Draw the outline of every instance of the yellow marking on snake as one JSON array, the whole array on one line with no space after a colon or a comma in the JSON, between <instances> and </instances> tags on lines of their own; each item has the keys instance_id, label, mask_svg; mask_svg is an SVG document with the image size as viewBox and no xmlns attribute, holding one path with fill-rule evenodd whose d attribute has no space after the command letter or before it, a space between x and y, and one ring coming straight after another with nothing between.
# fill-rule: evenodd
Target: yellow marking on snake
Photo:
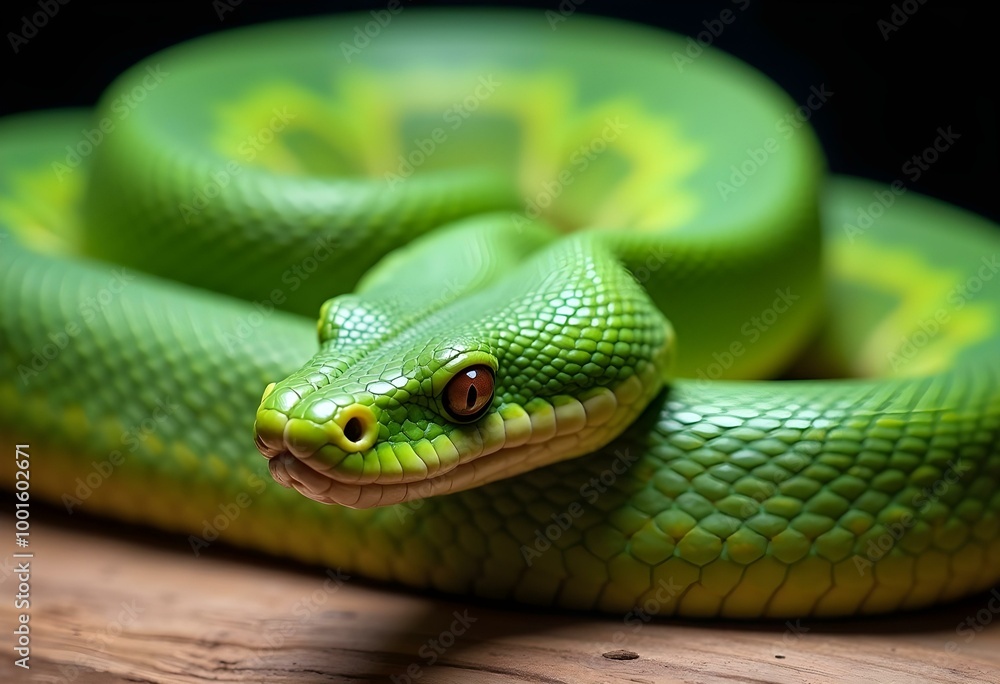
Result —
<instances>
[{"instance_id":1,"label":"yellow marking on snake","mask_svg":"<svg viewBox=\"0 0 1000 684\"><path fill-rule=\"evenodd\" d=\"M51 254L72 253L78 243L79 224L76 220L75 204L83 192L83 173L73 173L71 168L64 173L57 174L50 164L30 170L25 170L7 180L14 186L13 192L0 194L0 223L12 230L15 238L34 249Z\"/></svg>"},{"instance_id":2,"label":"yellow marking on snake","mask_svg":"<svg viewBox=\"0 0 1000 684\"><path fill-rule=\"evenodd\" d=\"M700 200L683 182L706 163L706 148L685 136L677 122L646 110L636 99L605 101L591 107L581 107L571 79L557 73L520 74L471 72L443 83L427 70L388 74L356 69L342 76L327 95L286 83L263 83L239 97L216 105L212 146L223 158L285 174L366 174L388 178L388 187L394 187L393 178L408 177L406 159L421 147L416 166L429 169L447 166L461 144L449 141L466 123L472 113L500 129L499 119L510 122L514 137L506 150L527 205L559 218L560 225L630 226L639 231L661 231L679 226L696 215ZM372 130L397 131L397 135L367 135ZM293 145L294 136L301 136L310 143ZM412 119L420 123L415 129L404 125ZM442 112L441 102L454 103Z\"/></svg>"},{"instance_id":3,"label":"yellow marking on snake","mask_svg":"<svg viewBox=\"0 0 1000 684\"><path fill-rule=\"evenodd\" d=\"M898 303L879 325L871 331L863 350L863 363L872 375L887 373L904 377L942 372L953 365L964 350L997 334L998 313L990 302L960 301L959 305L951 298L956 286L970 275L955 269L943 269L919 254L869 241L837 242L832 250L833 268L846 280L858 283L889 296ZM902 345L924 339L928 340L913 359L894 366L886 361L901 353ZM938 332L920 335L919 322L926 322Z\"/></svg>"}]
</instances>

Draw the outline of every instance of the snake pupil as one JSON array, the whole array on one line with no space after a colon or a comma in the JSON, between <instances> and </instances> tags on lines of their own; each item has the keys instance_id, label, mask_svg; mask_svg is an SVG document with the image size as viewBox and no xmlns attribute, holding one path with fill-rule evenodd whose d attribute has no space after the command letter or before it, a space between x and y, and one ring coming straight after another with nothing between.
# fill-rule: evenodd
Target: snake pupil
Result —
<instances>
[{"instance_id":1,"label":"snake pupil","mask_svg":"<svg viewBox=\"0 0 1000 684\"><path fill-rule=\"evenodd\" d=\"M352 442L358 442L362 436L363 430L361 422L357 417L353 417L345 424L343 431L346 439Z\"/></svg>"},{"instance_id":2,"label":"snake pupil","mask_svg":"<svg viewBox=\"0 0 1000 684\"><path fill-rule=\"evenodd\" d=\"M455 375L446 386L442 400L442 404L449 415L456 420L462 422L470 422L480 417L489 407L493 397L494 387L494 373L490 367L483 365L476 365L468 368Z\"/></svg>"}]
</instances>

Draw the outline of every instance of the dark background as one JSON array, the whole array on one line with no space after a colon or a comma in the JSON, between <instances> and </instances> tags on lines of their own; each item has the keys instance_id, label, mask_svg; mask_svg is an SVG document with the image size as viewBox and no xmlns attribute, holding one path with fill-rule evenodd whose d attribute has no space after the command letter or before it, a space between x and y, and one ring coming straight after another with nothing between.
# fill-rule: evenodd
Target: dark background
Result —
<instances>
[{"instance_id":1,"label":"dark background","mask_svg":"<svg viewBox=\"0 0 1000 684\"><path fill-rule=\"evenodd\" d=\"M1000 177L997 34L999 13L995 7L959 8L942 0L841 3L811 3L756 0L686 3L619 3L585 0L577 6L580 13L615 16L695 36L728 7L738 16L714 41L714 45L745 60L773 78L802 104L813 86L823 84L835 94L813 117L833 171L868 176L884 181L903 180L909 188L953 202L1000 221L1000 203L996 198ZM70 0L15 55L8 32L21 32L22 17L39 12L39 2L52 4L58 0L11 0L0 12L0 115L51 106L92 105L104 87L127 66L160 49L190 37L284 17L353 10L384 9L388 0L370 2L304 1L272 2L227 0L235 5L219 19L216 2L93 2ZM933 143L939 127L950 128L962 137L915 182L903 172L904 163ZM425 3L402 0L404 6L485 4L464 2ZM507 3L557 10L559 1L544 3Z\"/></svg>"}]
</instances>

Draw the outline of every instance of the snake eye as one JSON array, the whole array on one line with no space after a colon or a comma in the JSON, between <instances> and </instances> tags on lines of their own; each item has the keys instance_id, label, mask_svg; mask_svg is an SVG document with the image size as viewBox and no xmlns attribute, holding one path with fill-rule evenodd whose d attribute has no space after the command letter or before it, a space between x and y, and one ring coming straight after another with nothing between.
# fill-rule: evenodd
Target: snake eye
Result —
<instances>
[{"instance_id":1,"label":"snake eye","mask_svg":"<svg viewBox=\"0 0 1000 684\"><path fill-rule=\"evenodd\" d=\"M458 422L472 422L483 414L489 407L493 398L495 381L493 369L485 365L475 365L462 370L449 381L444 390L443 399L443 406L450 416Z\"/></svg>"}]
</instances>

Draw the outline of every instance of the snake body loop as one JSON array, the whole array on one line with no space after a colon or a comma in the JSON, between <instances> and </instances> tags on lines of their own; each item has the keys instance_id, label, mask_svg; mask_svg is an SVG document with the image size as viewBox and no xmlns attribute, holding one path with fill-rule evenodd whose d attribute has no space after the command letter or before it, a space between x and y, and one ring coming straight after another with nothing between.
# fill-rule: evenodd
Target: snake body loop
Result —
<instances>
[{"instance_id":1,"label":"snake body loop","mask_svg":"<svg viewBox=\"0 0 1000 684\"><path fill-rule=\"evenodd\" d=\"M7 443L31 443L37 455L31 491L63 506L185 533L196 555L216 540L416 587L545 605L624 613L653 600L662 614L735 617L841 615L917 608L989 587L1000 577L1000 237L985 221L929 199L902 195L867 229L852 224L880 189L860 180L824 178L822 154L810 130L779 127L794 102L758 73L712 49L681 69L671 58L684 39L632 26L575 16L555 31L537 14L405 12L363 50L343 52L357 19L313 20L227 32L167 50L120 76L94 112L39 113L0 121L0 434ZM78 167L64 163L80 132L108 119L115 127ZM115 107L118 96L140 92L143 101L124 117Z\"/></svg>"}]
</instances>

